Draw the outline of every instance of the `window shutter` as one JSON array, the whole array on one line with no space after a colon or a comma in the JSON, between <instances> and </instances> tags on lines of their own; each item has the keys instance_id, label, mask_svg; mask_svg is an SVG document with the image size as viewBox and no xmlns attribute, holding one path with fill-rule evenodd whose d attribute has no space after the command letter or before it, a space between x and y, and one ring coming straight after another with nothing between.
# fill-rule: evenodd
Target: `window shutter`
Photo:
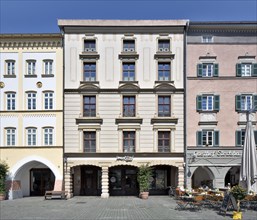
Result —
<instances>
[{"instance_id":1,"label":"window shutter","mask_svg":"<svg viewBox=\"0 0 257 220\"><path fill-rule=\"evenodd\" d=\"M242 145L241 140L241 131L237 130L239 131L236 131L236 139L235 143L236 141L236 146L239 147L241 147L241 143Z\"/></svg>"},{"instance_id":2,"label":"window shutter","mask_svg":"<svg viewBox=\"0 0 257 220\"><path fill-rule=\"evenodd\" d=\"M219 65L218 64L214 64L214 70L213 75L214 77L218 77L219 73Z\"/></svg>"},{"instance_id":3,"label":"window shutter","mask_svg":"<svg viewBox=\"0 0 257 220\"><path fill-rule=\"evenodd\" d=\"M202 96L198 95L200 96L197 96L196 101L196 107L197 111L201 111L202 109Z\"/></svg>"},{"instance_id":4,"label":"window shutter","mask_svg":"<svg viewBox=\"0 0 257 220\"><path fill-rule=\"evenodd\" d=\"M197 75L198 77L202 77L202 74L203 64L198 64L197 67Z\"/></svg>"},{"instance_id":5,"label":"window shutter","mask_svg":"<svg viewBox=\"0 0 257 220\"><path fill-rule=\"evenodd\" d=\"M252 75L253 77L257 77L257 63L253 64L252 65Z\"/></svg>"},{"instance_id":6,"label":"window shutter","mask_svg":"<svg viewBox=\"0 0 257 220\"><path fill-rule=\"evenodd\" d=\"M257 109L257 95L253 95L252 97L253 101L253 108L256 108L254 110L256 113Z\"/></svg>"},{"instance_id":7,"label":"window shutter","mask_svg":"<svg viewBox=\"0 0 257 220\"><path fill-rule=\"evenodd\" d=\"M219 146L219 131L214 131L214 142L213 146Z\"/></svg>"},{"instance_id":8,"label":"window shutter","mask_svg":"<svg viewBox=\"0 0 257 220\"><path fill-rule=\"evenodd\" d=\"M241 64L236 64L236 75L237 77L241 77Z\"/></svg>"},{"instance_id":9,"label":"window shutter","mask_svg":"<svg viewBox=\"0 0 257 220\"><path fill-rule=\"evenodd\" d=\"M240 111L241 109L241 96L240 95L236 95L235 100L235 107L236 111Z\"/></svg>"},{"instance_id":10,"label":"window shutter","mask_svg":"<svg viewBox=\"0 0 257 220\"><path fill-rule=\"evenodd\" d=\"M197 131L197 138L196 136L197 140L197 146L202 146L202 131Z\"/></svg>"},{"instance_id":11,"label":"window shutter","mask_svg":"<svg viewBox=\"0 0 257 220\"><path fill-rule=\"evenodd\" d=\"M218 95L214 95L214 110L219 111L220 109L220 96Z\"/></svg>"},{"instance_id":12,"label":"window shutter","mask_svg":"<svg viewBox=\"0 0 257 220\"><path fill-rule=\"evenodd\" d=\"M257 145L257 130L255 130L254 132L255 142L256 147Z\"/></svg>"}]
</instances>

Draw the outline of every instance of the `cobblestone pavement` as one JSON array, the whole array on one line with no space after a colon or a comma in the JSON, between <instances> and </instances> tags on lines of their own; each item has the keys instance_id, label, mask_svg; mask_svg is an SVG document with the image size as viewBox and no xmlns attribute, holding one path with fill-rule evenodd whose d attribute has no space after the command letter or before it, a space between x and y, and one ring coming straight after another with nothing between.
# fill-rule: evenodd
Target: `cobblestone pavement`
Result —
<instances>
[{"instance_id":1,"label":"cobblestone pavement","mask_svg":"<svg viewBox=\"0 0 257 220\"><path fill-rule=\"evenodd\" d=\"M206 219L210 220L215 219L220 219L224 220L228 219L232 219L232 212L227 212L226 218L224 215L219 215L217 211L205 208L199 211L185 210L181 211L175 210L176 204L176 200L167 196L150 196L148 200L142 200L136 197L111 197L108 199L102 199L99 197L77 197L67 200L46 200L42 197L30 197L13 200L0 201L0 220L15 219L29 220L33 219L37 220L48 219L87 219L112 220L119 219L124 220L128 219L131 220L135 219L146 220L165 220L172 219L176 220L189 219ZM249 210L243 210L243 220L252 220L257 219L257 211Z\"/></svg>"}]
</instances>

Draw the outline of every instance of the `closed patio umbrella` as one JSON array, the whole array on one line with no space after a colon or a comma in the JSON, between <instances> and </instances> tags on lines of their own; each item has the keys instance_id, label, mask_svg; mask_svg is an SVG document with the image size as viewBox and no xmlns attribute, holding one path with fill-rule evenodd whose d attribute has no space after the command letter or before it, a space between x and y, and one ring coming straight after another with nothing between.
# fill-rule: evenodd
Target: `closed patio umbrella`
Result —
<instances>
[{"instance_id":1,"label":"closed patio umbrella","mask_svg":"<svg viewBox=\"0 0 257 220\"><path fill-rule=\"evenodd\" d=\"M254 134L251 121L247 120L247 123L246 127L244 144L243 148L241 165L240 170L240 185L248 191L246 192L252 191L257 192L257 165L256 146L255 141Z\"/></svg>"}]
</instances>

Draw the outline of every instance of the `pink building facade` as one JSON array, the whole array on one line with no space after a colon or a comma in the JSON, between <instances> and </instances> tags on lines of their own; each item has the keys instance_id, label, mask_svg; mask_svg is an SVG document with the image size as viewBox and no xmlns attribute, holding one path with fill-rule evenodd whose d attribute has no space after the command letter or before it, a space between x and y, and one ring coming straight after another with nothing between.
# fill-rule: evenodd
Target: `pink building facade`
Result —
<instances>
[{"instance_id":1,"label":"pink building facade","mask_svg":"<svg viewBox=\"0 0 257 220\"><path fill-rule=\"evenodd\" d=\"M187 51L186 72L187 76L186 85L187 94L186 99L187 104L186 109L186 147L186 184L187 188L194 188L206 185L213 188L221 188L225 187L229 184L233 186L239 183L239 178L242 148L244 141L244 132L246 124L246 115L245 111L255 107L257 110L257 40L256 36L257 24L256 22L239 23L193 22L189 26L187 41ZM257 141L256 111L249 116L255 131L255 137Z\"/></svg>"}]
</instances>

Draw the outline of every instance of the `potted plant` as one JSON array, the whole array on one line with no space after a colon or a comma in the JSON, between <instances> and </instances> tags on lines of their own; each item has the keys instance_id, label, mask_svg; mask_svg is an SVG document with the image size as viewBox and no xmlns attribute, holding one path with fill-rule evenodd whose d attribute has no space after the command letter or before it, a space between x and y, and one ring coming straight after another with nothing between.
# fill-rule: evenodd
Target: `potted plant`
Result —
<instances>
[{"instance_id":1,"label":"potted plant","mask_svg":"<svg viewBox=\"0 0 257 220\"><path fill-rule=\"evenodd\" d=\"M140 192L139 197L143 199L147 199L149 195L150 181L151 176L152 178L152 168L148 165L150 164L145 164L147 165L141 165L139 168L137 175L137 180L139 184L139 188Z\"/></svg>"},{"instance_id":2,"label":"potted plant","mask_svg":"<svg viewBox=\"0 0 257 220\"><path fill-rule=\"evenodd\" d=\"M5 194L6 188L5 184L6 180L7 173L9 168L7 164L5 162L1 162L0 160L0 200L4 200L6 196Z\"/></svg>"},{"instance_id":3,"label":"potted plant","mask_svg":"<svg viewBox=\"0 0 257 220\"><path fill-rule=\"evenodd\" d=\"M234 211L233 214L233 219L242 219L242 212L240 212L240 201L244 199L247 194L246 190L241 187L242 186L236 185L231 188L230 193L233 195L237 202L237 211Z\"/></svg>"}]
</instances>

